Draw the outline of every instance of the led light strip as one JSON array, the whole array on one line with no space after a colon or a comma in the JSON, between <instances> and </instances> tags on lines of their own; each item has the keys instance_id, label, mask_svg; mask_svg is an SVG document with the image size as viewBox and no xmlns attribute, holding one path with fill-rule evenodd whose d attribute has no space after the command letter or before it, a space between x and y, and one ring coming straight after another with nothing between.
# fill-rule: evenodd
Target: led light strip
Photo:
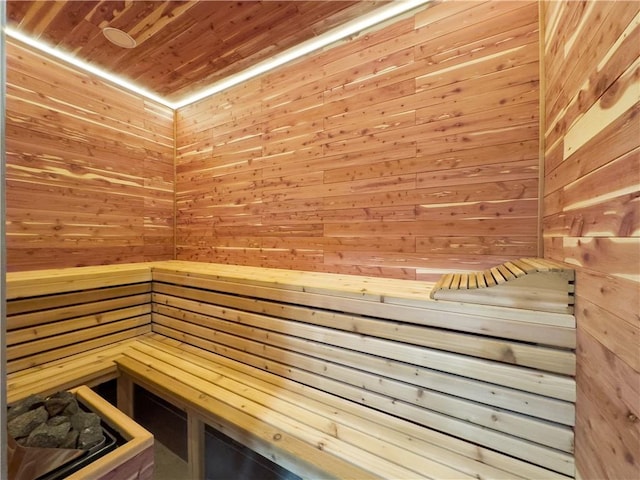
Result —
<instances>
[{"instance_id":1,"label":"led light strip","mask_svg":"<svg viewBox=\"0 0 640 480\"><path fill-rule=\"evenodd\" d=\"M171 108L175 110L227 89L331 44L367 29L385 21L419 7L430 2L432 0L395 0L389 4L332 30L300 44L254 66L231 76L177 102L172 102L132 83L76 58L71 55L53 48L37 40L31 38L9 27L4 28L7 35L50 55L73 65L81 69Z\"/></svg>"},{"instance_id":2,"label":"led light strip","mask_svg":"<svg viewBox=\"0 0 640 480\"><path fill-rule=\"evenodd\" d=\"M118 76L114 75L88 63L78 59L67 53L56 49L40 41L33 39L14 29L7 26L5 30L6 35L47 54L77 67L82 70L97 76L138 94L174 109L176 108L174 104L159 96L145 89Z\"/></svg>"},{"instance_id":3,"label":"led light strip","mask_svg":"<svg viewBox=\"0 0 640 480\"><path fill-rule=\"evenodd\" d=\"M389 5L380 8L368 14L300 44L265 61L259 63L248 69L233 75L175 103L177 109L222 91L305 55L387 20L430 2L432 0L394 0Z\"/></svg>"}]
</instances>

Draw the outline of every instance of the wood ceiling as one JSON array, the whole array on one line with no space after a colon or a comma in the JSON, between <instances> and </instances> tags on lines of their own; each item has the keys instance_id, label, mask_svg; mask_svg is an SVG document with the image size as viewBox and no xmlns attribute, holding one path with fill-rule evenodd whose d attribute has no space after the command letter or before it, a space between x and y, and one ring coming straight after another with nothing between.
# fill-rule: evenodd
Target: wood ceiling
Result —
<instances>
[{"instance_id":1,"label":"wood ceiling","mask_svg":"<svg viewBox=\"0 0 640 480\"><path fill-rule=\"evenodd\" d=\"M121 1L24 1L8 0L7 5L7 20L9 25L20 32L124 78L173 102L265 59L377 8L389 1ZM120 29L130 34L137 42L137 48L125 49L112 44L102 35L102 29L109 26Z\"/></svg>"}]
</instances>

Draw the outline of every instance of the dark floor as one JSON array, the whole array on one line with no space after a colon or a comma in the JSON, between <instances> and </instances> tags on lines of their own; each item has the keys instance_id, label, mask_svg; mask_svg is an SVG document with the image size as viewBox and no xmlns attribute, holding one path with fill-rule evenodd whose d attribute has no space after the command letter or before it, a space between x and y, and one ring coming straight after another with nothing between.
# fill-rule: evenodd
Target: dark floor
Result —
<instances>
[{"instance_id":1,"label":"dark floor","mask_svg":"<svg viewBox=\"0 0 640 480\"><path fill-rule=\"evenodd\" d=\"M188 467L187 463L159 442L155 440L155 457L154 480L186 480L189 478L188 473Z\"/></svg>"}]
</instances>

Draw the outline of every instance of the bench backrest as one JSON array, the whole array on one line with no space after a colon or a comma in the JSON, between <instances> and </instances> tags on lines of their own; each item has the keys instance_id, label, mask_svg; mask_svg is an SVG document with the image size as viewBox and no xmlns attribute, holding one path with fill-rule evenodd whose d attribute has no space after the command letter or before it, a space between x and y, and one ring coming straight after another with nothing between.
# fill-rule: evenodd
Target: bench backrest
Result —
<instances>
[{"instance_id":1,"label":"bench backrest","mask_svg":"<svg viewBox=\"0 0 640 480\"><path fill-rule=\"evenodd\" d=\"M151 275L149 266L140 264L108 267L92 267L8 274L7 283L7 330L6 337L7 373L13 373L150 332L151 328Z\"/></svg>"}]
</instances>

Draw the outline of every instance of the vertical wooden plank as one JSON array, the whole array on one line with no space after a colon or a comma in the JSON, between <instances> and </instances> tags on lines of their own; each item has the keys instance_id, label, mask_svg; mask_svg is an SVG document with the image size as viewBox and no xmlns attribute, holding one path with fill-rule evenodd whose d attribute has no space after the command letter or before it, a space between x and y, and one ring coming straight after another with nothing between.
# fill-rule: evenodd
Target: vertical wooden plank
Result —
<instances>
[{"instance_id":1,"label":"vertical wooden plank","mask_svg":"<svg viewBox=\"0 0 640 480\"><path fill-rule=\"evenodd\" d=\"M204 423L194 412L187 410L187 419L188 463L190 478L193 480L199 480L205 478L205 436Z\"/></svg>"},{"instance_id":2,"label":"vertical wooden plank","mask_svg":"<svg viewBox=\"0 0 640 480\"><path fill-rule=\"evenodd\" d=\"M117 408L132 419L134 416L134 394L133 383L130 377L126 375L120 375L117 380Z\"/></svg>"}]
</instances>

